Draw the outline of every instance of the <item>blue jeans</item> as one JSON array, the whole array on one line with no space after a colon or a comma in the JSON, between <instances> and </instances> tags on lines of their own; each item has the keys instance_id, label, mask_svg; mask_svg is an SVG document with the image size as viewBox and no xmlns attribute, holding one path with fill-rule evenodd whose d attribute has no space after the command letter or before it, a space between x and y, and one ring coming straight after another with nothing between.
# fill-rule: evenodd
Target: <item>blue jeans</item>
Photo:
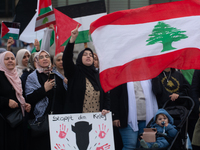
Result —
<instances>
[{"instance_id":1,"label":"blue jeans","mask_svg":"<svg viewBox=\"0 0 200 150\"><path fill-rule=\"evenodd\" d=\"M123 144L123 149L121 150L132 150L136 148L138 144L137 145L138 141L138 135L141 133L143 133L143 127L144 129L146 125L146 121L138 121L138 125L139 131L133 131L133 130L129 125L125 128L119 128L119 131L121 135Z\"/></svg>"}]
</instances>

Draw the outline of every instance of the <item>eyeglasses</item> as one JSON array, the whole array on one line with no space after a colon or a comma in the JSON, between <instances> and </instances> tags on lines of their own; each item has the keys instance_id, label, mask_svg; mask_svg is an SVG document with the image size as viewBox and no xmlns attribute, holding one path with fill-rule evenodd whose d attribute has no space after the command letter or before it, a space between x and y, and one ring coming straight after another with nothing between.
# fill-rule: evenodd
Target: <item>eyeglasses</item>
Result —
<instances>
[{"instance_id":1,"label":"eyeglasses","mask_svg":"<svg viewBox=\"0 0 200 150\"><path fill-rule=\"evenodd\" d=\"M50 58L50 56L48 55L44 55L46 56L41 55L40 57L39 55L39 59Z\"/></svg>"}]
</instances>

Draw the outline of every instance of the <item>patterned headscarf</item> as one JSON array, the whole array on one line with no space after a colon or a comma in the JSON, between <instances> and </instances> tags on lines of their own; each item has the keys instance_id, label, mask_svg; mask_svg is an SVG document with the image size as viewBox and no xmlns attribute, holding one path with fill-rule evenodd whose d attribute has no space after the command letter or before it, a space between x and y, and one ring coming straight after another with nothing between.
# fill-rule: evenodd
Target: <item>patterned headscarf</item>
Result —
<instances>
[{"instance_id":1,"label":"patterned headscarf","mask_svg":"<svg viewBox=\"0 0 200 150\"><path fill-rule=\"evenodd\" d=\"M42 72L46 74L49 74L51 70L51 60L49 66L47 68L43 68L39 63L39 57L42 52L44 52L48 55L50 56L50 55L47 51L43 50L41 50L35 55L36 67L36 68L39 73L43 73Z\"/></svg>"}]
</instances>

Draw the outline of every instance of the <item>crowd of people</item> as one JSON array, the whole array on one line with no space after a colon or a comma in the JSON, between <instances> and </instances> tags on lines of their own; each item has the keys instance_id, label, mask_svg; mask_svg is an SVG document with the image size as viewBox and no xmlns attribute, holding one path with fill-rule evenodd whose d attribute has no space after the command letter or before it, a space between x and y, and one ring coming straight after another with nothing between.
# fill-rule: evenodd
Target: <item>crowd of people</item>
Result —
<instances>
[{"instance_id":1,"label":"crowd of people","mask_svg":"<svg viewBox=\"0 0 200 150\"><path fill-rule=\"evenodd\" d=\"M1 75L0 85L1 89L0 94L0 149L5 150L50 150L50 136L48 131L40 135L34 136L34 132L30 126L30 122L37 124L49 114L85 113L92 112L102 112L102 116L112 111L115 142L116 150L132 150L141 146L145 148L152 147L167 147L169 144L166 140L164 145L157 141L156 143L150 144L143 140L139 141L138 137L149 122L153 117L155 125L159 128L164 127L172 129L171 135L176 133L173 127L173 120L168 113L161 109L167 100L171 100L171 106L186 102L179 100L179 96L191 96L195 103L195 106L189 118L190 122L188 133L193 145L193 149L199 149L200 145L198 141L200 134L199 106L200 88L200 71L196 70L193 77L192 85L190 85L181 72L173 68L167 68L156 77L152 79L143 81L131 82L126 83L119 86L106 93L102 89L99 78L99 64L98 56L90 48L86 48L80 52L75 64L73 60L73 52L76 39L78 35L78 25L71 33L71 37L63 53L59 53L51 60L48 47L42 48L31 54L28 49L22 49L17 52L16 56L8 49L0 49L0 77ZM22 123L13 128L6 121L7 116L12 113L19 108L23 116ZM161 124L162 120L168 121L165 125Z\"/></svg>"}]
</instances>

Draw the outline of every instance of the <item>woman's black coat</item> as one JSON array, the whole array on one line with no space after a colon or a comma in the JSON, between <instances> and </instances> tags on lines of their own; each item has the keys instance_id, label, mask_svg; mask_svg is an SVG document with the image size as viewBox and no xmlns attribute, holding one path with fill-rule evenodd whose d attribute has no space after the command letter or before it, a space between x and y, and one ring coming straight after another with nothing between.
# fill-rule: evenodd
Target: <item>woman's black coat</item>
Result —
<instances>
[{"instance_id":1,"label":"woman's black coat","mask_svg":"<svg viewBox=\"0 0 200 150\"><path fill-rule=\"evenodd\" d=\"M68 96L67 101L65 105L65 110L63 110L67 113L82 113L83 105L84 98L85 94L86 85L85 76L84 74L79 67L80 66L75 65L73 61L73 53L74 43L68 43L65 49L63 56L63 64L65 75L68 80ZM110 110L110 103L109 94L104 92L102 88L100 86L100 111L103 109ZM95 77L99 83L99 76L98 71L95 75Z\"/></svg>"}]
</instances>

